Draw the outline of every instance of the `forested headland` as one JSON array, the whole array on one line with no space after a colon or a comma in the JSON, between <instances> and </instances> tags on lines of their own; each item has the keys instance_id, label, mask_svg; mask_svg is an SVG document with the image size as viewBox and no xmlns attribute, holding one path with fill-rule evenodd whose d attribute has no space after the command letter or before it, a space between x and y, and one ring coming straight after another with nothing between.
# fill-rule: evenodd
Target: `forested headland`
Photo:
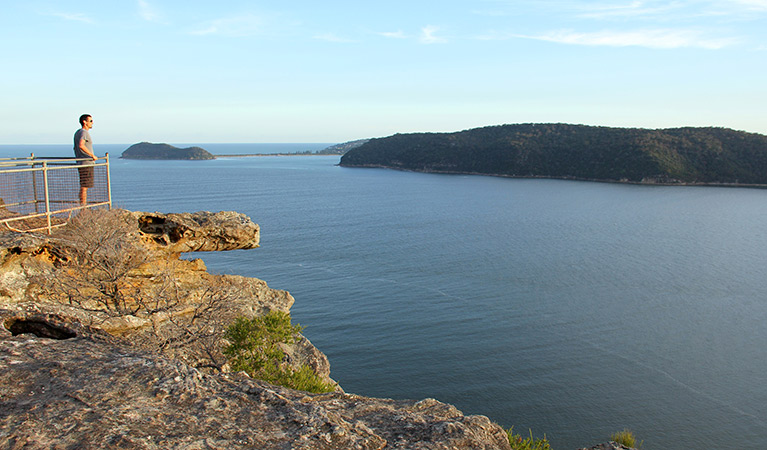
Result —
<instances>
[{"instance_id":1,"label":"forested headland","mask_svg":"<svg viewBox=\"0 0 767 450\"><path fill-rule=\"evenodd\" d=\"M767 185L767 136L724 128L701 128L691 127L664 129L621 128L563 124L515 124L485 127L450 133L424 133L400 134L371 140L349 151L341 158L340 165L348 167L381 167L424 172L481 174L520 177L542 177L610 181L660 183Z\"/></svg>"}]
</instances>

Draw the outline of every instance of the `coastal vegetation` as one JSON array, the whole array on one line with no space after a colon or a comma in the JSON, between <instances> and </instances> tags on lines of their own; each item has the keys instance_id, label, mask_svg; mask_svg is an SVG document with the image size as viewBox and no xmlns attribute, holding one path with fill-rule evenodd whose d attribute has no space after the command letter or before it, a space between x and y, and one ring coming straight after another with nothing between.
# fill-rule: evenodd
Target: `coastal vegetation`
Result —
<instances>
[{"instance_id":1,"label":"coastal vegetation","mask_svg":"<svg viewBox=\"0 0 767 450\"><path fill-rule=\"evenodd\" d=\"M450 133L424 133L402 134L371 140L349 151L341 158L340 165L348 167L382 167L425 172L482 174L518 177L536 177L673 184L681 183L757 185L767 184L767 136L722 128L687 128L658 129L620 128L562 124L516 124L485 127Z\"/></svg>"},{"instance_id":2,"label":"coastal vegetation","mask_svg":"<svg viewBox=\"0 0 767 450\"><path fill-rule=\"evenodd\" d=\"M633 432L627 429L612 434L610 440L626 447L640 449L644 441L638 441Z\"/></svg>"},{"instance_id":3,"label":"coastal vegetation","mask_svg":"<svg viewBox=\"0 0 767 450\"><path fill-rule=\"evenodd\" d=\"M56 252L57 261L50 275L40 275L35 280L47 297L57 302L83 312L90 326L99 326L104 323L126 320L141 320L146 322L145 332L131 337L135 345L176 358L181 353L189 355L197 367L219 370L226 361L219 348L221 337L231 319L227 319L229 306L242 296L240 287L234 279L214 278L209 285L192 296L184 294L180 286L184 281L180 276L182 261L163 255L151 254L142 244L138 231L123 210L82 210L54 236L61 245Z\"/></svg>"},{"instance_id":4,"label":"coastal vegetation","mask_svg":"<svg viewBox=\"0 0 767 450\"><path fill-rule=\"evenodd\" d=\"M121 154L121 158L127 159L164 160L206 160L215 159L215 156L200 147L179 148L171 145L162 143L158 144L146 142L142 142L137 144L132 145Z\"/></svg>"},{"instance_id":5,"label":"coastal vegetation","mask_svg":"<svg viewBox=\"0 0 767 450\"><path fill-rule=\"evenodd\" d=\"M47 292L55 299L88 311L98 311L110 316L120 316L136 314L141 308L140 299L140 282L130 275L149 261L149 254L134 243L139 239L125 217L116 210L99 210L85 209L73 218L55 235L64 245L61 250L60 263L55 268L53 277L43 277L39 280Z\"/></svg>"},{"instance_id":6,"label":"coastal vegetation","mask_svg":"<svg viewBox=\"0 0 767 450\"><path fill-rule=\"evenodd\" d=\"M529 430L529 437L524 438L520 435L513 432L513 426L507 430L510 447L511 446L512 450L551 450L551 447L545 435L543 438L534 438L531 430Z\"/></svg>"},{"instance_id":7,"label":"coastal vegetation","mask_svg":"<svg viewBox=\"0 0 767 450\"><path fill-rule=\"evenodd\" d=\"M230 342L223 352L230 358L229 363L232 371L243 371L252 377L294 389L316 393L333 392L336 386L325 382L307 365L303 365L296 369L284 364L285 354L280 345L294 343L303 328L297 324L292 326L290 314L274 310L262 316L250 318L241 317L228 327L224 337Z\"/></svg>"}]
</instances>

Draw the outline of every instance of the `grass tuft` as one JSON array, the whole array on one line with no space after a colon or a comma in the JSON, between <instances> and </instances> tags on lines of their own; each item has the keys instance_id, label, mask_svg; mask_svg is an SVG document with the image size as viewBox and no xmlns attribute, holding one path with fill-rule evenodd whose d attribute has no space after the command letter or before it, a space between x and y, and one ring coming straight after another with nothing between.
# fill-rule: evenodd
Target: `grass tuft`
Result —
<instances>
[{"instance_id":1,"label":"grass tuft","mask_svg":"<svg viewBox=\"0 0 767 450\"><path fill-rule=\"evenodd\" d=\"M627 429L612 434L610 440L617 443L627 447L639 449L642 445L643 441L638 442L633 432Z\"/></svg>"},{"instance_id":2,"label":"grass tuft","mask_svg":"<svg viewBox=\"0 0 767 450\"><path fill-rule=\"evenodd\" d=\"M513 426L507 430L506 430L512 450L551 450L551 447L545 435L543 438L534 438L531 430L529 430L530 435L526 438L522 438L519 434L513 434Z\"/></svg>"}]
</instances>

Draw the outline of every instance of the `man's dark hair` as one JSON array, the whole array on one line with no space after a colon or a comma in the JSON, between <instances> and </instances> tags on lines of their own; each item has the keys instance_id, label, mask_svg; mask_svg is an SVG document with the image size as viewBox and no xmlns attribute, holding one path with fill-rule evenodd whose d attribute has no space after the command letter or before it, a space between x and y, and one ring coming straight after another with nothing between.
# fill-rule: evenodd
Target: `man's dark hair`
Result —
<instances>
[{"instance_id":1,"label":"man's dark hair","mask_svg":"<svg viewBox=\"0 0 767 450\"><path fill-rule=\"evenodd\" d=\"M89 114L84 114L80 116L79 121L82 127L83 124L84 126L85 121L90 117L93 117Z\"/></svg>"}]
</instances>

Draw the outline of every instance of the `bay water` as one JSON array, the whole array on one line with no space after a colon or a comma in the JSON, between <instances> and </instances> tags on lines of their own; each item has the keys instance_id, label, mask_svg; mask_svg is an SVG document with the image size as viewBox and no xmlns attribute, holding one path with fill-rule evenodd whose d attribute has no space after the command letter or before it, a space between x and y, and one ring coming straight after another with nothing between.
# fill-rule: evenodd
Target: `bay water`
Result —
<instances>
[{"instance_id":1,"label":"bay water","mask_svg":"<svg viewBox=\"0 0 767 450\"><path fill-rule=\"evenodd\" d=\"M271 287L290 291L296 300L291 313L309 339L330 358L332 376L348 392L367 396L419 399L431 397L454 405L467 414L481 414L524 435L546 436L556 450L585 447L609 440L610 434L628 427L644 442L643 449L767 449L767 245L767 189L644 186L571 181L409 173L382 169L355 169L338 167L339 156L300 156L230 157L207 161L141 161L116 158L128 146L100 146L113 154L111 169L114 206L133 210L175 212L235 210L246 214L262 227L260 249L187 255L203 259L210 271L265 279ZM202 144L214 154L297 152L324 148L325 144ZM0 146L0 156L68 155L68 146Z\"/></svg>"}]
</instances>

